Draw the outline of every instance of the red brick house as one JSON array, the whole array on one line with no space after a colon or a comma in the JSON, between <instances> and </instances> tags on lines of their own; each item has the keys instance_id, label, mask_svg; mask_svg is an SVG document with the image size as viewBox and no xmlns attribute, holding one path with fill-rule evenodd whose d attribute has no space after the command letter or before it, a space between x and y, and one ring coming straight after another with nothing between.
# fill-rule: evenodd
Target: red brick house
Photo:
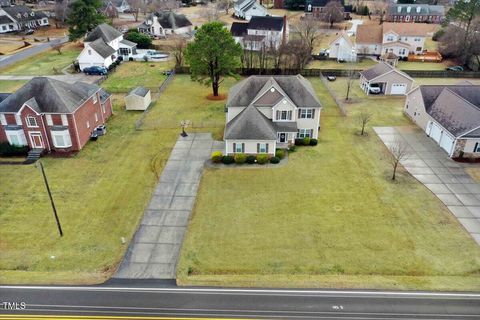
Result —
<instances>
[{"instance_id":1,"label":"red brick house","mask_svg":"<svg viewBox=\"0 0 480 320\"><path fill-rule=\"evenodd\" d=\"M105 124L106 120L112 115L112 106L109 94L97 85L78 82L72 84L44 77L35 77L14 93L0 99L0 142L8 142L13 145L27 146L31 149L39 149L47 152L54 151L61 152L78 151L88 142L91 134L97 126Z\"/></svg>"}]
</instances>

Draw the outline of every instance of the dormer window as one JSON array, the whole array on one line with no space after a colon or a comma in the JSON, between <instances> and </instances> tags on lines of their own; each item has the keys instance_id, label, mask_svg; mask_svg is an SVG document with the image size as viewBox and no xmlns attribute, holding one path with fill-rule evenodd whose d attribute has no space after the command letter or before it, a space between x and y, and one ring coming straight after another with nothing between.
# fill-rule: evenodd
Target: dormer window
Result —
<instances>
[{"instance_id":1,"label":"dormer window","mask_svg":"<svg viewBox=\"0 0 480 320\"><path fill-rule=\"evenodd\" d=\"M19 18L21 18L21 13L18 13L17 16Z\"/></svg>"},{"instance_id":2,"label":"dormer window","mask_svg":"<svg viewBox=\"0 0 480 320\"><path fill-rule=\"evenodd\" d=\"M398 13L401 13L402 9L402 8L400 5L397 9Z\"/></svg>"},{"instance_id":3,"label":"dormer window","mask_svg":"<svg viewBox=\"0 0 480 320\"><path fill-rule=\"evenodd\" d=\"M393 36L389 35L389 37L388 35L386 40L390 42L391 41L393 41Z\"/></svg>"},{"instance_id":4,"label":"dormer window","mask_svg":"<svg viewBox=\"0 0 480 320\"><path fill-rule=\"evenodd\" d=\"M33 11L29 14L33 17L34 16L34 12Z\"/></svg>"},{"instance_id":5,"label":"dormer window","mask_svg":"<svg viewBox=\"0 0 480 320\"><path fill-rule=\"evenodd\" d=\"M420 13L421 11L421 7L417 7L416 10L417 13Z\"/></svg>"},{"instance_id":6,"label":"dormer window","mask_svg":"<svg viewBox=\"0 0 480 320\"><path fill-rule=\"evenodd\" d=\"M411 8L409 5L407 8L407 13L410 13L411 12Z\"/></svg>"}]
</instances>

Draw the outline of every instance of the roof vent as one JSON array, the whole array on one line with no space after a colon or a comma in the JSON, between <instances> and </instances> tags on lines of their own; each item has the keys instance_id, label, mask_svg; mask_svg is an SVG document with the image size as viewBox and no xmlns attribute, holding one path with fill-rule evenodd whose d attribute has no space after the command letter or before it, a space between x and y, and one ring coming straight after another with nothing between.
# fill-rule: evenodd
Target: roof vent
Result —
<instances>
[{"instance_id":1,"label":"roof vent","mask_svg":"<svg viewBox=\"0 0 480 320\"><path fill-rule=\"evenodd\" d=\"M271 92L275 92L275 88L272 87L270 90Z\"/></svg>"}]
</instances>

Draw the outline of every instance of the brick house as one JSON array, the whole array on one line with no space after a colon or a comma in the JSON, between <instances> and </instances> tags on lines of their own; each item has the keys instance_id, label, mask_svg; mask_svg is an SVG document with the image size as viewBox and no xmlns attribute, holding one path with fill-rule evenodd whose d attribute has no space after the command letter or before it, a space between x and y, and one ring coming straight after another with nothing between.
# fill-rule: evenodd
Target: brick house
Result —
<instances>
[{"instance_id":1,"label":"brick house","mask_svg":"<svg viewBox=\"0 0 480 320\"><path fill-rule=\"evenodd\" d=\"M8 142L13 145L27 146L31 149L38 149L48 152L52 151L63 152L78 151L89 141L91 133L97 126L105 124L107 119L112 115L112 107L109 93L96 85L79 82L72 84L44 77L35 77L14 93L0 99L0 142Z\"/></svg>"},{"instance_id":2,"label":"brick house","mask_svg":"<svg viewBox=\"0 0 480 320\"><path fill-rule=\"evenodd\" d=\"M413 22L438 23L436 24L442 23L445 18L445 7L441 5L415 4L395 4L391 3L388 7L385 19L389 22Z\"/></svg>"}]
</instances>

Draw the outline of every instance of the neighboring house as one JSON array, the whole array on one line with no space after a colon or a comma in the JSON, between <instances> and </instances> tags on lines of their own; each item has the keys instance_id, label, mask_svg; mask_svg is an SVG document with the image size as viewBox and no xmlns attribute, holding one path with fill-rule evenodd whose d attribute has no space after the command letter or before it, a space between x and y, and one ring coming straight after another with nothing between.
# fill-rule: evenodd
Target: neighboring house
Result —
<instances>
[{"instance_id":1,"label":"neighboring house","mask_svg":"<svg viewBox=\"0 0 480 320\"><path fill-rule=\"evenodd\" d=\"M0 0L0 7L7 7L12 5L12 2L9 0Z\"/></svg>"},{"instance_id":2,"label":"neighboring house","mask_svg":"<svg viewBox=\"0 0 480 320\"><path fill-rule=\"evenodd\" d=\"M25 6L12 6L8 7L0 7L0 33L25 30L28 29L36 29L36 28L49 25L49 20L46 14L42 11L33 11L29 8Z\"/></svg>"},{"instance_id":3,"label":"neighboring house","mask_svg":"<svg viewBox=\"0 0 480 320\"><path fill-rule=\"evenodd\" d=\"M151 102L151 93L149 89L142 87L137 87L133 89L132 89L124 99L125 101L126 106L126 110L146 110L150 104Z\"/></svg>"},{"instance_id":4,"label":"neighboring house","mask_svg":"<svg viewBox=\"0 0 480 320\"><path fill-rule=\"evenodd\" d=\"M172 11L161 11L150 14L144 22L137 27L137 31L148 34L155 37L164 37L169 35L178 34L176 35L188 34L193 31L193 26L186 16L182 14L178 14Z\"/></svg>"},{"instance_id":5,"label":"neighboring house","mask_svg":"<svg viewBox=\"0 0 480 320\"><path fill-rule=\"evenodd\" d=\"M421 85L408 92L405 104L404 112L421 128L425 131L427 135L437 142L439 146L447 152L449 156L455 158L459 157L480 158L480 85L461 84L459 85Z\"/></svg>"},{"instance_id":6,"label":"neighboring house","mask_svg":"<svg viewBox=\"0 0 480 320\"><path fill-rule=\"evenodd\" d=\"M273 47L278 48L283 43L288 42L289 33L289 29L286 17L260 16L253 16L248 23L238 22L233 22L231 28L231 32L236 42L241 44L244 49L258 51L263 48L268 48Z\"/></svg>"},{"instance_id":7,"label":"neighboring house","mask_svg":"<svg viewBox=\"0 0 480 320\"><path fill-rule=\"evenodd\" d=\"M382 93L386 95L405 95L411 88L413 83L413 79L405 73L384 62L381 62L366 70L360 72L360 86L366 94L370 94L370 88L374 86L380 87Z\"/></svg>"},{"instance_id":8,"label":"neighboring house","mask_svg":"<svg viewBox=\"0 0 480 320\"><path fill-rule=\"evenodd\" d=\"M356 52L360 55L381 55L385 53L391 52L400 57L408 57L409 53L420 54L424 53L425 39L433 30L432 25L424 23L408 24L390 23L386 22L381 25L374 24L360 25L357 27L356 40Z\"/></svg>"},{"instance_id":9,"label":"neighboring house","mask_svg":"<svg viewBox=\"0 0 480 320\"><path fill-rule=\"evenodd\" d=\"M118 18L119 13L112 1L102 3L104 4L99 10L102 14L109 18Z\"/></svg>"},{"instance_id":10,"label":"neighboring house","mask_svg":"<svg viewBox=\"0 0 480 320\"><path fill-rule=\"evenodd\" d=\"M339 61L357 62L357 55L355 50L355 46L350 38L347 33L343 32L343 33L329 44L329 58Z\"/></svg>"},{"instance_id":11,"label":"neighboring house","mask_svg":"<svg viewBox=\"0 0 480 320\"><path fill-rule=\"evenodd\" d=\"M267 16L267 9L261 5L258 1L254 0L236 0L234 3L234 15L239 18L244 19L248 21L254 16Z\"/></svg>"},{"instance_id":12,"label":"neighboring house","mask_svg":"<svg viewBox=\"0 0 480 320\"><path fill-rule=\"evenodd\" d=\"M61 152L78 151L87 143L93 130L99 125L103 125L112 114L112 108L109 94L96 85L79 82L71 84L45 77L35 77L15 92L11 94L0 103L0 142L8 141L11 145L27 146L31 149L41 149L47 151L57 151Z\"/></svg>"},{"instance_id":13,"label":"neighboring house","mask_svg":"<svg viewBox=\"0 0 480 320\"><path fill-rule=\"evenodd\" d=\"M77 59L79 64L80 70L92 66L102 66L107 68L120 57L125 61L132 57L136 52L136 44L130 41L123 39L123 34L106 23L103 23L86 35L84 42L84 48Z\"/></svg>"},{"instance_id":14,"label":"neighboring house","mask_svg":"<svg viewBox=\"0 0 480 320\"><path fill-rule=\"evenodd\" d=\"M445 18L445 7L442 5L414 4L393 4L393 3L388 6L385 18L387 22L415 22L438 23L442 23Z\"/></svg>"},{"instance_id":15,"label":"neighboring house","mask_svg":"<svg viewBox=\"0 0 480 320\"><path fill-rule=\"evenodd\" d=\"M127 1L128 0L110 0L115 7L118 13L122 13L129 12L131 7Z\"/></svg>"},{"instance_id":16,"label":"neighboring house","mask_svg":"<svg viewBox=\"0 0 480 320\"><path fill-rule=\"evenodd\" d=\"M264 153L274 155L276 148L286 148L294 143L295 139L307 137L318 139L321 105L310 82L300 75L294 76L251 76L238 83L230 89L226 105L227 111L226 127L224 135L225 145L225 154L245 153L250 154Z\"/></svg>"},{"instance_id":17,"label":"neighboring house","mask_svg":"<svg viewBox=\"0 0 480 320\"><path fill-rule=\"evenodd\" d=\"M305 5L305 13L307 16L311 16L316 19L324 19L325 13L325 6L331 1L338 3L336 7L339 11L343 15L345 19L350 19L350 14L352 10L352 5L345 5L344 0L338 0L340 1L334 0L306 0Z\"/></svg>"}]
</instances>

